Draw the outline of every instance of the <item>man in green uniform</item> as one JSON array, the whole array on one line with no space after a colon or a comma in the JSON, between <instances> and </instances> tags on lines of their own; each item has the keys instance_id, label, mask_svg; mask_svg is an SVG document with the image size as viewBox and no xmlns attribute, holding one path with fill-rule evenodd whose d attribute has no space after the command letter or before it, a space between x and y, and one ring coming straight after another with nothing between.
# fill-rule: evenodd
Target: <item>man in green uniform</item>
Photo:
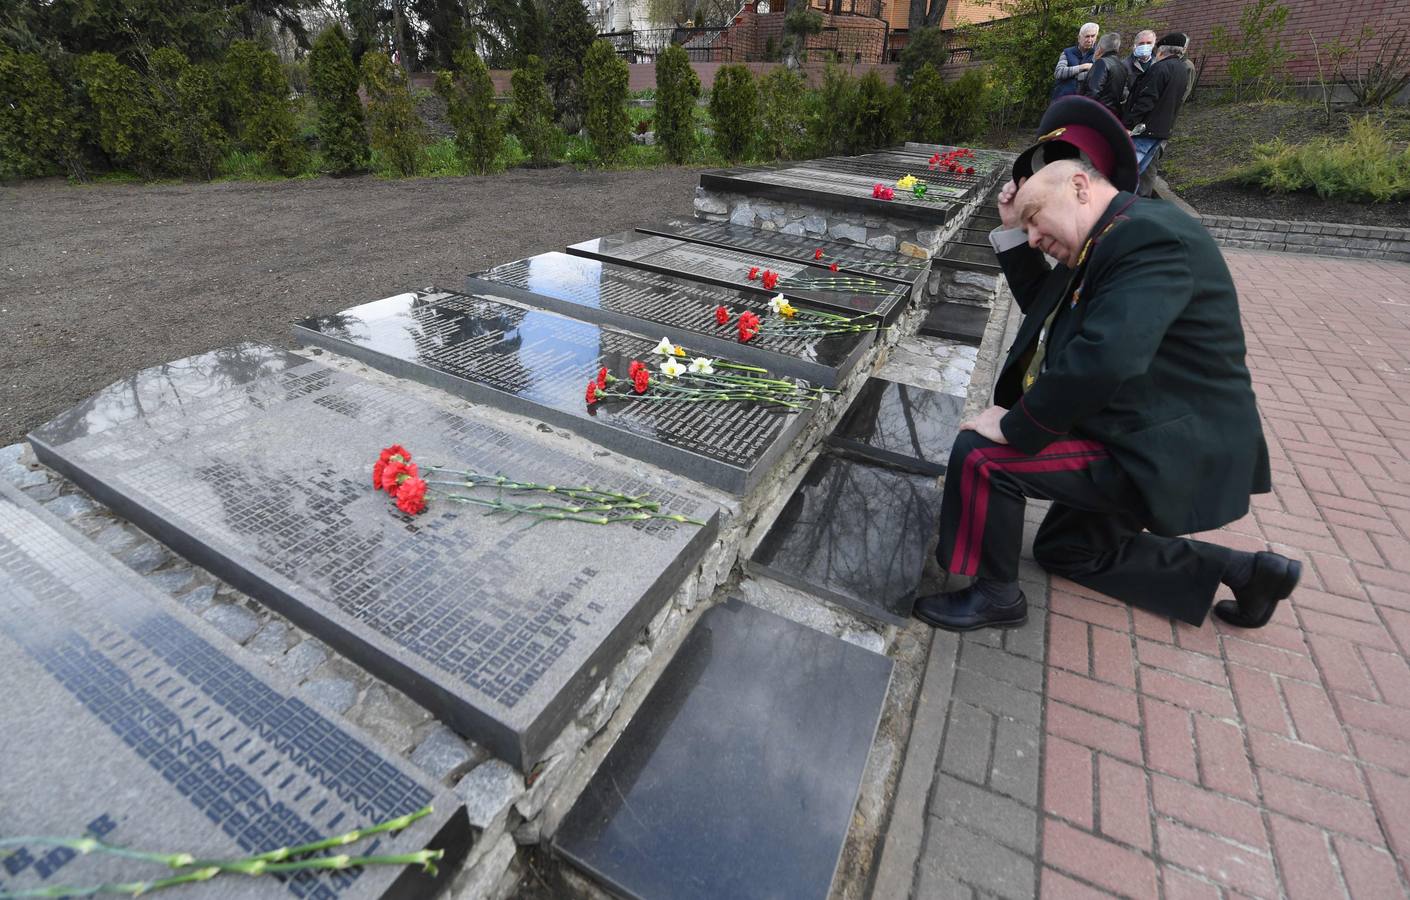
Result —
<instances>
[{"instance_id":1,"label":"man in green uniform","mask_svg":"<svg viewBox=\"0 0 1410 900\"><path fill-rule=\"evenodd\" d=\"M1218 528L1246 514L1251 494L1270 491L1269 459L1248 371L1235 287L1218 248L1199 223L1168 203L1135 197L1136 161L1130 137L1114 116L1089 98L1073 97L1056 102L1044 116L1040 141L1018 157L998 201L1003 226L990 237L1024 320L1000 372L993 405L964 425L948 462L937 561L952 574L977 576L970 588L917 598L915 615L934 626L958 631L1026 622L1026 601L1017 582L1025 497L1053 501L1034 541L1034 557L1047 570L1120 600L1197 625L1203 622L1222 582L1236 598L1214 608L1219 617L1242 627L1261 627L1298 582L1301 563L1270 552L1247 553L1179 536Z\"/></svg>"}]
</instances>

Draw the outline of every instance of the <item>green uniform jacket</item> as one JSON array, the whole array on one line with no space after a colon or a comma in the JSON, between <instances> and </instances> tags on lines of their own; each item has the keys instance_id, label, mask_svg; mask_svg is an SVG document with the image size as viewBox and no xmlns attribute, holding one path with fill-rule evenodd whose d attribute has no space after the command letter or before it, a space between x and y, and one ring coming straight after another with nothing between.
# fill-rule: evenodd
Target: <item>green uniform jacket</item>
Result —
<instances>
[{"instance_id":1,"label":"green uniform jacket","mask_svg":"<svg viewBox=\"0 0 1410 900\"><path fill-rule=\"evenodd\" d=\"M1007 441L1025 453L1035 454L1054 441L1071 435L1101 442L1144 499L1146 510L1136 511L1151 532L1169 536L1212 530L1245 515L1251 494L1271 491L1267 448L1245 358L1246 350L1234 283L1218 248L1200 224L1167 202L1141 199L1123 191L1113 202L1093 230L1097 238L1077 272L1062 264L1051 269L1041 252L1025 245L998 254L1012 291L1026 317L1001 369L994 402L1009 409L1000 422ZM1058 304L1041 373L1025 393L1021 384L1045 321ZM1098 466L1093 478L1120 476Z\"/></svg>"}]
</instances>

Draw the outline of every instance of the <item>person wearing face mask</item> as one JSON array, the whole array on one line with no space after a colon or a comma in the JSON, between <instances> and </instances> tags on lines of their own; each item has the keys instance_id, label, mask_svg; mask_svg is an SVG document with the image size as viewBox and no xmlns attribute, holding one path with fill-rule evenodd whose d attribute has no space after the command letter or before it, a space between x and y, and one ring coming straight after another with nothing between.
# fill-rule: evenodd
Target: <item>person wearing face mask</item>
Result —
<instances>
[{"instance_id":1,"label":"person wearing face mask","mask_svg":"<svg viewBox=\"0 0 1410 900\"><path fill-rule=\"evenodd\" d=\"M1135 36L1132 52L1124 61L1124 66L1127 71L1127 77L1124 84L1126 94L1122 99L1123 104L1133 91L1139 80L1148 70L1153 61L1154 46L1157 34L1151 30L1143 30Z\"/></svg>"},{"instance_id":2,"label":"person wearing face mask","mask_svg":"<svg viewBox=\"0 0 1410 900\"><path fill-rule=\"evenodd\" d=\"M1077 45L1064 49L1059 56L1054 73L1055 83L1051 96L1053 100L1077 93L1092 66L1095 46L1100 28L1097 23L1089 22L1083 25L1079 31Z\"/></svg>"},{"instance_id":3,"label":"person wearing face mask","mask_svg":"<svg viewBox=\"0 0 1410 900\"><path fill-rule=\"evenodd\" d=\"M1155 62L1133 88L1125 108L1124 122L1131 131L1138 156L1138 169L1141 179L1137 192L1142 196L1150 196L1157 171L1156 165L1171 137L1178 114L1186 97L1191 71L1185 63L1188 35L1176 32L1161 37L1156 44Z\"/></svg>"},{"instance_id":4,"label":"person wearing face mask","mask_svg":"<svg viewBox=\"0 0 1410 900\"><path fill-rule=\"evenodd\" d=\"M1298 583L1302 564L1275 553L1234 550L1181 536L1215 529L1247 514L1250 495L1271 490L1269 457L1250 377L1236 291L1221 253L1202 225L1171 204L1137 198L1135 149L1122 123L1089 97L1057 100L1042 118L1043 137L1017 157L998 201L1002 225L989 236L1024 319L999 373L992 406L961 425L945 474L937 562L952 575L975 576L969 588L917 597L914 615L935 627L958 631L1024 624L1028 608L1017 578L1026 497L1053 501L1032 544L1034 559L1048 571L1151 612L1202 625L1222 583L1234 596L1213 606L1216 615L1237 627L1261 627Z\"/></svg>"}]
</instances>

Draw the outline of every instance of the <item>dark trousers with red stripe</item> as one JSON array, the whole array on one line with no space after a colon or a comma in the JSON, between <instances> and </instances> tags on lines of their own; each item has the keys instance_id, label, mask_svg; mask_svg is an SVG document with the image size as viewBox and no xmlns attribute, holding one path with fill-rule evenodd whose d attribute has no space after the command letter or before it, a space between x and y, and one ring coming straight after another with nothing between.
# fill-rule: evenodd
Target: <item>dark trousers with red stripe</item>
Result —
<instances>
[{"instance_id":1,"label":"dark trousers with red stripe","mask_svg":"<svg viewBox=\"0 0 1410 900\"><path fill-rule=\"evenodd\" d=\"M972 431L961 431L952 451L945 481L937 561L947 572L1007 581L1017 580L1026 497L1053 501L1034 541L1034 558L1048 571L1146 610L1201 625L1211 606L1229 555L1228 549L1202 541L1157 536L1144 531L1140 520L1141 502L1135 488L1109 461L1109 454L1100 443L1079 439L1059 440L1034 456L991 441ZM1101 481L1092 478L1094 463L1105 468Z\"/></svg>"}]
</instances>

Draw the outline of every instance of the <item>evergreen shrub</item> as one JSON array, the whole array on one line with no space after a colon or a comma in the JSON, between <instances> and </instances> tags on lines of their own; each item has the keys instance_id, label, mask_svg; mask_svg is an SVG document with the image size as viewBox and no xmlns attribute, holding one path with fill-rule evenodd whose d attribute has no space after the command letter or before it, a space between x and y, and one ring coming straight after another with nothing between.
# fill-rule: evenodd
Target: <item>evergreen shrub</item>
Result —
<instances>
[{"instance_id":1,"label":"evergreen shrub","mask_svg":"<svg viewBox=\"0 0 1410 900\"><path fill-rule=\"evenodd\" d=\"M332 174L346 174L366 170L369 160L369 145L362 103L358 95L359 71L353 60L349 43L340 25L334 24L322 32L315 41L308 58L309 81L317 109L317 132L325 166Z\"/></svg>"},{"instance_id":2,"label":"evergreen shrub","mask_svg":"<svg viewBox=\"0 0 1410 900\"><path fill-rule=\"evenodd\" d=\"M631 124L625 104L628 91L629 71L626 63L620 59L611 44L605 41L595 41L588 51L584 67L584 98L586 106L586 130L599 158L602 162L612 162L618 159L630 142Z\"/></svg>"},{"instance_id":3,"label":"evergreen shrub","mask_svg":"<svg viewBox=\"0 0 1410 900\"><path fill-rule=\"evenodd\" d=\"M1275 192L1312 191L1321 197L1363 202L1389 202L1410 199L1410 148L1398 148L1369 116L1352 123L1346 138L1339 140L1322 138L1300 145L1291 145L1281 140L1255 145L1253 162L1237 173L1238 179Z\"/></svg>"},{"instance_id":4,"label":"evergreen shrub","mask_svg":"<svg viewBox=\"0 0 1410 900\"><path fill-rule=\"evenodd\" d=\"M562 137L553 120L553 106L548 94L542 61L537 56L528 56L521 67L514 70L511 79L511 101L510 116L511 128L533 166L544 166L551 162L560 150Z\"/></svg>"},{"instance_id":5,"label":"evergreen shrub","mask_svg":"<svg viewBox=\"0 0 1410 900\"><path fill-rule=\"evenodd\" d=\"M259 154L268 165L284 175L299 174L306 164L307 154L297 138L298 130L289 94L289 88L285 74L274 53L249 40L237 40L232 43L223 63L221 79L230 116L238 138L245 148Z\"/></svg>"},{"instance_id":6,"label":"evergreen shrub","mask_svg":"<svg viewBox=\"0 0 1410 900\"><path fill-rule=\"evenodd\" d=\"M906 46L901 50L896 77L896 83L903 86L911 86L914 78L925 65L930 64L938 74L948 59L945 37L939 27L923 27L910 31Z\"/></svg>"},{"instance_id":7,"label":"evergreen shrub","mask_svg":"<svg viewBox=\"0 0 1410 900\"><path fill-rule=\"evenodd\" d=\"M549 0L547 32L545 36L543 61L546 80L553 102L555 118L559 126L568 134L576 134L584 125L585 101L583 90L584 66L589 49L596 40L596 29L588 18L585 4L580 0Z\"/></svg>"},{"instance_id":8,"label":"evergreen shrub","mask_svg":"<svg viewBox=\"0 0 1410 900\"><path fill-rule=\"evenodd\" d=\"M808 128L812 145L811 154L818 156L828 156L847 152L851 142L857 99L857 81L845 71L829 63L825 69L822 83L819 89L811 95L808 117Z\"/></svg>"},{"instance_id":9,"label":"evergreen shrub","mask_svg":"<svg viewBox=\"0 0 1410 900\"><path fill-rule=\"evenodd\" d=\"M489 174L503 142L504 135L494 97L494 89L487 65L470 46L466 45L453 54L455 70L437 72L435 91L446 101L449 120L455 131L455 143L459 157L475 174Z\"/></svg>"},{"instance_id":10,"label":"evergreen shrub","mask_svg":"<svg viewBox=\"0 0 1410 900\"><path fill-rule=\"evenodd\" d=\"M934 66L927 62L916 71L911 79L907 92L908 114L908 135L911 140L932 143L945 143L945 111L948 100L949 90Z\"/></svg>"},{"instance_id":11,"label":"evergreen shrub","mask_svg":"<svg viewBox=\"0 0 1410 900\"><path fill-rule=\"evenodd\" d=\"M736 163L748 157L757 129L759 109L758 91L752 74L743 64L723 65L716 74L708 109L714 124L714 142L717 150L729 163Z\"/></svg>"},{"instance_id":12,"label":"evergreen shrub","mask_svg":"<svg viewBox=\"0 0 1410 900\"><path fill-rule=\"evenodd\" d=\"M806 155L808 143L807 126L807 87L802 75L792 70L780 66L769 72L759 81L760 108L759 151L766 159L796 159Z\"/></svg>"},{"instance_id":13,"label":"evergreen shrub","mask_svg":"<svg viewBox=\"0 0 1410 900\"><path fill-rule=\"evenodd\" d=\"M896 143L904 131L906 119L906 104L903 92L899 86L886 84L877 72L870 71L858 81L849 154L859 154Z\"/></svg>"},{"instance_id":14,"label":"evergreen shrub","mask_svg":"<svg viewBox=\"0 0 1410 900\"><path fill-rule=\"evenodd\" d=\"M191 64L180 50L168 47L153 51L148 61L148 81L159 130L159 138L164 158L162 168L172 174L197 177L208 180L215 176L227 142L227 136L219 121L220 100L215 75L208 67Z\"/></svg>"},{"instance_id":15,"label":"evergreen shrub","mask_svg":"<svg viewBox=\"0 0 1410 900\"><path fill-rule=\"evenodd\" d=\"M656 138L671 162L681 164L690 159L696 147L695 120L696 105L701 93L700 81L690 65L687 52L678 45L672 45L659 55L656 62L656 75L657 91L655 100Z\"/></svg>"},{"instance_id":16,"label":"evergreen shrub","mask_svg":"<svg viewBox=\"0 0 1410 900\"><path fill-rule=\"evenodd\" d=\"M423 148L422 127L402 69L393 63L385 53L370 52L364 55L361 66L363 83L368 99L367 112L371 135L371 147L396 174L409 177L417 172Z\"/></svg>"},{"instance_id":17,"label":"evergreen shrub","mask_svg":"<svg viewBox=\"0 0 1410 900\"><path fill-rule=\"evenodd\" d=\"M145 178L150 178L157 172L162 155L156 112L140 75L108 53L97 52L83 56L78 62L78 74L91 111L93 132L98 146L115 167L128 168Z\"/></svg>"},{"instance_id":18,"label":"evergreen shrub","mask_svg":"<svg viewBox=\"0 0 1410 900\"><path fill-rule=\"evenodd\" d=\"M31 53L13 53L0 49L0 96L9 100L0 104L0 178L31 177L66 171L79 176L82 172L78 148L81 131L79 119L64 90L39 55Z\"/></svg>"}]
</instances>

